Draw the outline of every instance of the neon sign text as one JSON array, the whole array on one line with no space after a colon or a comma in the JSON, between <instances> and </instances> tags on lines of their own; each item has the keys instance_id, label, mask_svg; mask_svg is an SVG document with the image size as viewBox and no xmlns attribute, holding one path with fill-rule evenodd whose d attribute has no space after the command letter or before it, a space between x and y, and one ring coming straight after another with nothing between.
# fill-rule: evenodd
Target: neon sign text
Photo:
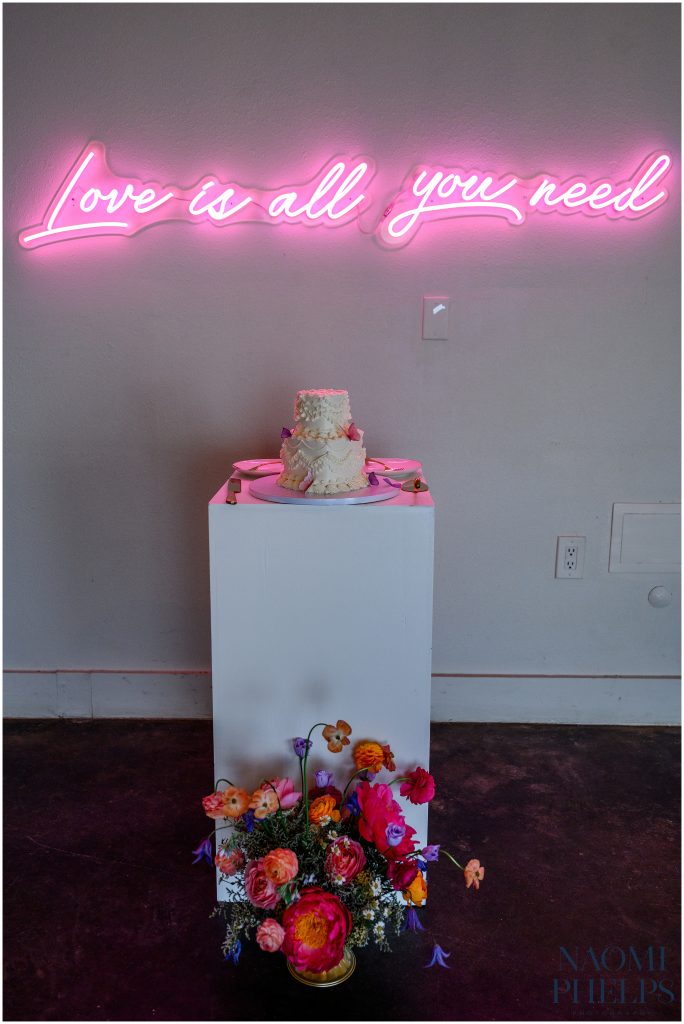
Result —
<instances>
[{"instance_id":1,"label":"neon sign text","mask_svg":"<svg viewBox=\"0 0 684 1024\"><path fill-rule=\"evenodd\" d=\"M331 160L311 182L275 190L248 189L234 183L218 181L217 176L205 175L197 186L188 189L117 177L109 169L103 144L91 143L80 154L53 200L42 223L22 231L18 239L24 248L33 248L54 242L97 235L133 235L151 225L165 221L182 220L198 223L209 221L217 226L245 221L340 226L357 217L367 197L363 190L374 174L371 162L363 158Z\"/></svg>"},{"instance_id":2,"label":"neon sign text","mask_svg":"<svg viewBox=\"0 0 684 1024\"><path fill-rule=\"evenodd\" d=\"M387 246L395 247L408 243L424 221L475 215L499 217L514 225L522 225L532 212L569 214L580 212L593 216L634 219L650 213L667 200L669 194L658 184L672 166L672 158L666 152L648 157L629 180L617 183L604 179L589 182L578 176L563 182L550 175L541 175L526 181L511 175L499 179L490 173L423 166L416 169L405 183L403 189L389 205L378 228L379 239Z\"/></svg>"},{"instance_id":3,"label":"neon sign text","mask_svg":"<svg viewBox=\"0 0 684 1024\"><path fill-rule=\"evenodd\" d=\"M218 227L247 222L294 223L312 227L339 227L358 220L371 206L367 189L375 172L372 161L365 156L333 158L307 183L268 190L249 188L208 173L188 189L119 176L109 169L104 145L95 141L83 149L58 190L40 224L21 230L18 241L27 250L52 243L105 235L135 235L146 227L166 221L208 222ZM532 214L572 214L633 220L653 212L665 203L669 193L661 186L672 165L672 157L664 151L649 156L630 177L617 183L605 177L590 181L578 175L562 181L552 175L540 174L531 179L476 170L423 165L416 167L380 216L376 215L375 234L381 244L392 249L407 244L423 224L440 219L480 216L497 217L519 227Z\"/></svg>"}]
</instances>

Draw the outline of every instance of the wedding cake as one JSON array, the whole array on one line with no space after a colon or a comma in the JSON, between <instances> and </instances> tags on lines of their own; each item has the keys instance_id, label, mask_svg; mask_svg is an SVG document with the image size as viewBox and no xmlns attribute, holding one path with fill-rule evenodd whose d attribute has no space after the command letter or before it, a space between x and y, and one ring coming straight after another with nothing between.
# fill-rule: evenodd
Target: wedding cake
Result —
<instances>
[{"instance_id":1,"label":"wedding cake","mask_svg":"<svg viewBox=\"0 0 684 1024\"><path fill-rule=\"evenodd\" d=\"M284 429L280 456L283 463L283 471L276 482L284 488L317 494L330 494L361 489L368 486L368 478L364 472L366 452L363 446L363 432L352 422L348 392L343 390L318 389L299 391L296 398L294 430Z\"/></svg>"}]
</instances>

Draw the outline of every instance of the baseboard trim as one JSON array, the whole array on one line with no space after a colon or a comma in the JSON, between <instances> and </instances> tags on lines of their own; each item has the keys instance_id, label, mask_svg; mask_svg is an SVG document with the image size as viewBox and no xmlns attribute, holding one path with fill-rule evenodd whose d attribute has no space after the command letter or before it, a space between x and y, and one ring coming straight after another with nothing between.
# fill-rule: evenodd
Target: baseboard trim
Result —
<instances>
[{"instance_id":1,"label":"baseboard trim","mask_svg":"<svg viewBox=\"0 0 684 1024\"><path fill-rule=\"evenodd\" d=\"M474 675L435 673L432 680L432 722L450 722L649 725L681 725L681 681L677 676L562 675L478 674ZM176 718L212 719L211 677L210 670L145 670L125 671L116 669L10 670L4 672L4 717L9 718Z\"/></svg>"}]
</instances>

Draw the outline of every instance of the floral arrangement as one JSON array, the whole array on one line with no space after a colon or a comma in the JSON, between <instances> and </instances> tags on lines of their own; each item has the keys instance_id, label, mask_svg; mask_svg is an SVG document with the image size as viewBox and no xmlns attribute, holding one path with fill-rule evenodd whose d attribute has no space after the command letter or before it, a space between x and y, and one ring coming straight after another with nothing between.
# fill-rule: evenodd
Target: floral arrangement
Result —
<instances>
[{"instance_id":1,"label":"floral arrangement","mask_svg":"<svg viewBox=\"0 0 684 1024\"><path fill-rule=\"evenodd\" d=\"M433 775L420 767L387 783L374 781L380 772L397 772L391 747L371 739L356 743L352 751L354 770L343 789L337 788L332 772L320 769L309 784L307 770L313 732L320 726L329 751L337 754L350 744L351 727L341 719L334 725L316 723L306 736L292 741L299 764L299 789L291 778L266 779L251 793L222 778L202 803L207 816L223 823L197 846L194 863L203 859L217 866L229 890L230 900L220 902L215 911L227 924L222 950L225 958L237 964L243 942L253 931L259 947L268 953L282 952L295 971L317 975L334 970L349 950L373 942L389 952L389 934L405 930L426 931L416 910L426 902L427 865L443 854L464 874L466 887L478 889L485 870L475 858L462 867L451 854L436 844L418 848L413 827L407 824L391 787L412 804L427 804L436 793ZM430 961L424 965L448 967L445 959L450 955L434 942ZM212 838L218 836L213 856Z\"/></svg>"}]
</instances>

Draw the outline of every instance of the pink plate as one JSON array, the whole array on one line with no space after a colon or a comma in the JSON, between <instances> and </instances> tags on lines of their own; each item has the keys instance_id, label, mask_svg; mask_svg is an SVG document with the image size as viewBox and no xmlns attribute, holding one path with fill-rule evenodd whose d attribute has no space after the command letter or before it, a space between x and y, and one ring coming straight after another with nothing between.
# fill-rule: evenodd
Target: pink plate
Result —
<instances>
[{"instance_id":1,"label":"pink plate","mask_svg":"<svg viewBox=\"0 0 684 1024\"><path fill-rule=\"evenodd\" d=\"M417 460L389 458L368 458L364 468L366 473L373 472L378 476L396 480L405 480L420 475L422 470L422 463Z\"/></svg>"},{"instance_id":2,"label":"pink plate","mask_svg":"<svg viewBox=\"0 0 684 1024\"><path fill-rule=\"evenodd\" d=\"M278 458L274 459L251 459L239 461L233 464L233 469L240 472L245 476L256 478L264 476L268 476L281 473L283 468L282 461Z\"/></svg>"}]
</instances>

